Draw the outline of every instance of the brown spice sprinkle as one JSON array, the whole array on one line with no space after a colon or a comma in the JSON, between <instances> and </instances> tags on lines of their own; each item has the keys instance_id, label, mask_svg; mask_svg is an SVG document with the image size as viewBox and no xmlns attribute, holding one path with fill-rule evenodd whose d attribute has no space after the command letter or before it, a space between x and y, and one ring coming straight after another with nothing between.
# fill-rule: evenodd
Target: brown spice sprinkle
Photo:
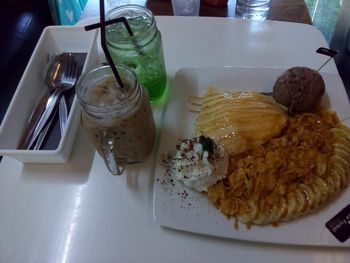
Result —
<instances>
[{"instance_id":1,"label":"brown spice sprinkle","mask_svg":"<svg viewBox=\"0 0 350 263\"><path fill-rule=\"evenodd\" d=\"M285 128L282 130L281 134L267 143L248 152L240 156L230 156L229 176L208 188L208 197L210 201L224 213L227 217L235 217L249 213L250 203L258 203L262 200L265 200L263 209L268 209L272 212L280 195L287 199L288 191L299 183L303 183L308 184L316 175L326 179L330 172L327 165L330 157L333 153L333 135L330 129L339 125L339 121L335 113L324 111L326 110L318 109L311 113L307 113L299 114L289 118ZM238 228L237 223L234 228Z\"/></svg>"},{"instance_id":2,"label":"brown spice sprinkle","mask_svg":"<svg viewBox=\"0 0 350 263\"><path fill-rule=\"evenodd\" d=\"M161 185L164 192L165 193L167 193L174 198L177 197L178 199L179 197L182 202L180 207L184 209L190 209L194 207L192 203L190 203L196 199L197 198L191 195L185 190L182 187L180 188L175 187L175 181L172 177L172 169L171 164L173 160L174 156L174 152L170 152L167 154L163 154L161 159L161 163L162 165L165 169L164 175L155 179L157 183ZM180 147L179 143L176 147ZM180 144L182 140L179 139Z\"/></svg>"}]
</instances>

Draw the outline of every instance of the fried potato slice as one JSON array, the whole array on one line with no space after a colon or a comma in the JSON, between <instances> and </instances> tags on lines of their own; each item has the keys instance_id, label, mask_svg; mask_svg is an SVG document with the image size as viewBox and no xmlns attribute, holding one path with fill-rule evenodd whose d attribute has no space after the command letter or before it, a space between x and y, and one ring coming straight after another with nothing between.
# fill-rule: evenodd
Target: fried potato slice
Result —
<instances>
[{"instance_id":1,"label":"fried potato slice","mask_svg":"<svg viewBox=\"0 0 350 263\"><path fill-rule=\"evenodd\" d=\"M239 92L224 92L214 87L209 87L203 97L200 104L200 111L197 119L195 131L196 135L203 134L214 139L219 143L223 145L228 155L234 155L239 154L262 144L268 141L281 132L285 125L287 120L287 115L275 102L271 97L262 94L258 92L251 91Z\"/></svg>"}]
</instances>

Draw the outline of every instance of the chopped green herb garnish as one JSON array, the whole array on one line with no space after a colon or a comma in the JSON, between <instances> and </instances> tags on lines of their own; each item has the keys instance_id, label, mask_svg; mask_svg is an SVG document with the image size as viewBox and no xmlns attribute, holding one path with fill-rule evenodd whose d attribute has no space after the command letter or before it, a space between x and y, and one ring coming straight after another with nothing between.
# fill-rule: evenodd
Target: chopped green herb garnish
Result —
<instances>
[{"instance_id":1,"label":"chopped green herb garnish","mask_svg":"<svg viewBox=\"0 0 350 263\"><path fill-rule=\"evenodd\" d=\"M208 136L201 135L199 139L199 143L202 145L203 149L203 151L207 151L210 153L208 154L213 154L214 150L214 144L211 138L207 137Z\"/></svg>"}]
</instances>

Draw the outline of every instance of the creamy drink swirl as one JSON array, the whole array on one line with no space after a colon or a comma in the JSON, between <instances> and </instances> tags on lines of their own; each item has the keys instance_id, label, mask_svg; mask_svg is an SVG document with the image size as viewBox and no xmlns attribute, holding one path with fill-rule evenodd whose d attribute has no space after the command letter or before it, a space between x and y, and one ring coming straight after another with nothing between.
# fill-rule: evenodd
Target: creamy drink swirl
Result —
<instances>
[{"instance_id":1,"label":"creamy drink swirl","mask_svg":"<svg viewBox=\"0 0 350 263\"><path fill-rule=\"evenodd\" d=\"M83 104L80 98L80 102L83 108L82 115L82 126L98 152L105 159L109 158L106 154L106 149L112 145L114 158L118 164L138 163L145 160L152 150L155 137L155 127L152 112L148 98L147 91L140 86L138 80L136 84L125 77L121 76L124 84L124 88L119 87L113 75L108 75L96 76L93 85L88 84L89 88L87 88L82 92L77 92L78 98L83 97Z\"/></svg>"}]
</instances>

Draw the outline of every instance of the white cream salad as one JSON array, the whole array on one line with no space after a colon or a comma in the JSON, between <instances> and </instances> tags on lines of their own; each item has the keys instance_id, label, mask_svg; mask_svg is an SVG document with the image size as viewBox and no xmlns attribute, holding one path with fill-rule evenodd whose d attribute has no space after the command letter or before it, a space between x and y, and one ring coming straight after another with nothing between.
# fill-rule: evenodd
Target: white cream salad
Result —
<instances>
[{"instance_id":1,"label":"white cream salad","mask_svg":"<svg viewBox=\"0 0 350 263\"><path fill-rule=\"evenodd\" d=\"M172 175L176 179L183 182L186 185L200 192L208 190L208 187L214 184L218 181L226 177L228 166L228 157L223 147L217 144L211 139L205 136L197 136L197 137L182 140L177 146L177 150L171 164Z\"/></svg>"}]
</instances>

